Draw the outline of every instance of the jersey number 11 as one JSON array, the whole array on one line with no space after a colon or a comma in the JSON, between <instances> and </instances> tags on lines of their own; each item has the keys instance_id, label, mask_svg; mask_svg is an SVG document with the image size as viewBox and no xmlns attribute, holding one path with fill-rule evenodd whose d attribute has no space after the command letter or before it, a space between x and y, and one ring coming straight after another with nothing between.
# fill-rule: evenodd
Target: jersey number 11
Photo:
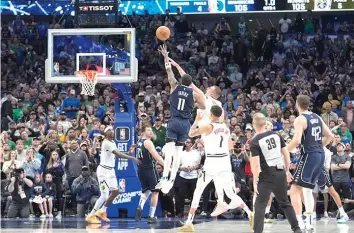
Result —
<instances>
[{"instance_id":1,"label":"jersey number 11","mask_svg":"<svg viewBox=\"0 0 354 233\"><path fill-rule=\"evenodd\" d=\"M178 103L177 110L183 111L184 110L185 100L186 99L178 98Z\"/></svg>"}]
</instances>

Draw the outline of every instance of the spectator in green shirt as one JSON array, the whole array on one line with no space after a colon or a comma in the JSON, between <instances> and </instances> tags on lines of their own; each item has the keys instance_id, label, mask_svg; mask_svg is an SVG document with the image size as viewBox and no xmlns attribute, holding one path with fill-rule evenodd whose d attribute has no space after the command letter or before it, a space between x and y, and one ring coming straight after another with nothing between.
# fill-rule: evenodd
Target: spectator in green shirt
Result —
<instances>
[{"instance_id":1,"label":"spectator in green shirt","mask_svg":"<svg viewBox=\"0 0 354 233\"><path fill-rule=\"evenodd\" d=\"M2 134L2 138L3 142L1 143L6 144L8 144L9 145L11 150L16 150L16 143L10 140L10 138L11 138L9 133L7 132L9 131L3 131Z\"/></svg>"},{"instance_id":2,"label":"spectator in green shirt","mask_svg":"<svg viewBox=\"0 0 354 233\"><path fill-rule=\"evenodd\" d=\"M162 126L162 121L158 116L155 120L153 129L153 133L156 135L156 139L153 142L155 146L155 147L159 147L158 146L162 148L165 145L166 141L165 142L166 136L166 127Z\"/></svg>"},{"instance_id":3,"label":"spectator in green shirt","mask_svg":"<svg viewBox=\"0 0 354 233\"><path fill-rule=\"evenodd\" d=\"M20 108L16 99L12 99L11 102L13 111L12 116L12 120L16 122L17 122L22 118L23 118L22 104Z\"/></svg>"},{"instance_id":4,"label":"spectator in green shirt","mask_svg":"<svg viewBox=\"0 0 354 233\"><path fill-rule=\"evenodd\" d=\"M32 147L33 138L28 136L28 135L27 131L22 131L21 134L21 138L23 141L24 146L25 150Z\"/></svg>"},{"instance_id":5,"label":"spectator in green shirt","mask_svg":"<svg viewBox=\"0 0 354 233\"><path fill-rule=\"evenodd\" d=\"M341 142L345 144L347 143L351 143L353 139L352 140L352 135L348 128L347 127L346 123L344 121L337 130L336 133L341 136Z\"/></svg>"}]
</instances>

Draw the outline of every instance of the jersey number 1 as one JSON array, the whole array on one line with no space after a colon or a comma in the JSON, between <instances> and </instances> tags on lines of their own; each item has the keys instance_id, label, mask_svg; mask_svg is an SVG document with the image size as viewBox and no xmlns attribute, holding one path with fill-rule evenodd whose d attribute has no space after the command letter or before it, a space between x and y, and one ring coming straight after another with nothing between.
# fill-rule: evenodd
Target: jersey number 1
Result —
<instances>
[{"instance_id":1,"label":"jersey number 1","mask_svg":"<svg viewBox=\"0 0 354 233\"><path fill-rule=\"evenodd\" d=\"M220 136L220 149L222 146L223 140L223 136Z\"/></svg>"},{"instance_id":2,"label":"jersey number 1","mask_svg":"<svg viewBox=\"0 0 354 233\"><path fill-rule=\"evenodd\" d=\"M185 100L186 99L178 98L178 103L177 110L183 111L184 110Z\"/></svg>"}]
</instances>

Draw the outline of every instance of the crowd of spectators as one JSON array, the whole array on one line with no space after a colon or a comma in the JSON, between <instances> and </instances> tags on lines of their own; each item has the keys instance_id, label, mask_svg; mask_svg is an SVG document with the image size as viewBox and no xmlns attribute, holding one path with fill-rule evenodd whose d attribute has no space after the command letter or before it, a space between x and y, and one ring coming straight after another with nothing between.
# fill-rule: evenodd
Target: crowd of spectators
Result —
<instances>
[{"instance_id":1,"label":"crowd of spectators","mask_svg":"<svg viewBox=\"0 0 354 233\"><path fill-rule=\"evenodd\" d=\"M354 208L349 204L353 198L354 162L352 136L354 132L354 39L340 36L334 40L323 33L353 33L353 23L320 25L318 20L309 12L303 20L300 13L293 21L285 16L279 21L279 28L265 28L263 23L259 21L259 28L249 28L243 16L237 24L237 31L233 31L227 19L223 18L212 29L203 24L197 26L183 14L131 16L129 22L125 16L119 19L119 27L129 27L130 23L137 29L136 54L139 61L139 81L131 84L132 91L138 117L137 134L143 122L150 123L156 136L155 147L163 156L162 149L165 143L166 127L170 114L168 102L170 92L162 57L157 53L158 42L154 36L157 27L163 25L169 27L172 33L167 45L171 57L183 67L194 79L195 83L202 91L215 84L222 89L220 100L226 112L235 147L230 160L236 179L238 193L250 207L253 188L249 185L252 175L249 165L249 142L254 134L251 123L254 112L262 112L273 125L273 130L279 132L287 142L293 137L293 123L296 116L295 99L298 94L309 95L312 99L311 109L322 117L335 134L335 140L330 148L333 154L331 169L335 188L347 204L347 211ZM97 137L106 126L114 123L114 103L115 91L110 85L97 85L97 94L93 97L79 95L80 87L76 85L49 84L44 81L44 69L46 34L47 28L71 28L76 27L71 17L60 23L55 15L50 23L38 22L32 15L27 22L18 17L12 23L2 22L1 61L1 146L0 155L2 175L2 210L9 218L19 214L23 217L32 217L37 212L42 218L53 217L53 208L57 217L61 218L63 207L63 194L70 190L73 196L72 209L77 205L77 215L82 216L98 194L98 185L94 175L99 158L100 143ZM182 216L186 197L190 200L197 178L197 170L201 168L203 159L203 141L188 139L174 191L161 199L166 216ZM207 216L210 212L213 189L212 183L206 189L201 207L201 216ZM241 211L232 211L224 216L232 218L243 215ZM294 166L299 151L292 153ZM274 204L271 212L279 211ZM157 169L161 173L163 168L158 164ZM307 37L307 33L312 33L313 37ZM346 164L341 168L338 164ZM39 210L34 209L38 204Z\"/></svg>"}]
</instances>

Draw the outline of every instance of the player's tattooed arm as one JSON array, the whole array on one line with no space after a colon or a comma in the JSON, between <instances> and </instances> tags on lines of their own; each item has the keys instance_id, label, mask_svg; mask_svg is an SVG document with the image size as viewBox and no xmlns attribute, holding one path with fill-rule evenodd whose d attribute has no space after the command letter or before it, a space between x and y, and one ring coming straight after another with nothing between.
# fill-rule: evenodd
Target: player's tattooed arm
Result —
<instances>
[{"instance_id":1,"label":"player's tattooed arm","mask_svg":"<svg viewBox=\"0 0 354 233\"><path fill-rule=\"evenodd\" d=\"M196 95L199 96L200 100L201 101L197 102L199 106L199 108L204 109L205 97L204 93L196 86L192 83L190 86L193 90ZM172 63L170 64L177 68L181 77L186 73L177 62L176 63L173 59L169 58L169 62ZM204 104L201 104L202 103Z\"/></svg>"},{"instance_id":2,"label":"player's tattooed arm","mask_svg":"<svg viewBox=\"0 0 354 233\"><path fill-rule=\"evenodd\" d=\"M186 74L186 73L180 65L172 59L170 58L168 58L168 60L171 64L172 65L178 69L176 70L178 70L181 77Z\"/></svg>"},{"instance_id":3,"label":"player's tattooed arm","mask_svg":"<svg viewBox=\"0 0 354 233\"><path fill-rule=\"evenodd\" d=\"M168 77L168 80L171 87L171 93L174 90L177 85L177 81L172 70L172 68L171 64L169 60L167 48L165 45L161 45L163 46L160 46L159 51L164 57L165 66Z\"/></svg>"}]
</instances>

